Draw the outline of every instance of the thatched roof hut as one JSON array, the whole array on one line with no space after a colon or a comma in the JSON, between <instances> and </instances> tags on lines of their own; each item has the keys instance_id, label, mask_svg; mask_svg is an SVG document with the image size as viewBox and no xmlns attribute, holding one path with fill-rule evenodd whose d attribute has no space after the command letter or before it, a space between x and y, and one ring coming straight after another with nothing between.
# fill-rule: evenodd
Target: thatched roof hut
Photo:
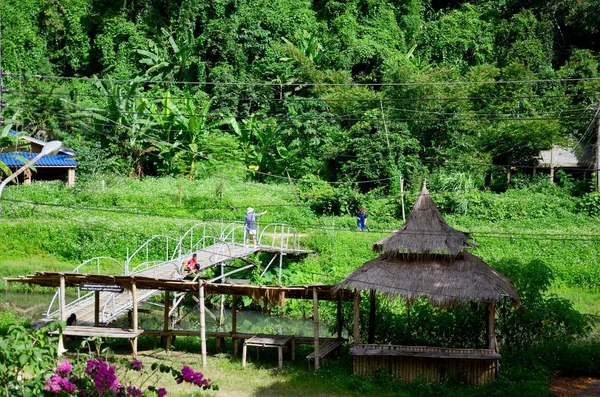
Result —
<instances>
[{"instance_id":1,"label":"thatched roof hut","mask_svg":"<svg viewBox=\"0 0 600 397\"><path fill-rule=\"evenodd\" d=\"M495 302L505 296L510 297L515 304L519 302L518 293L510 281L479 258L463 249L475 246L468 241L468 234L455 230L445 222L430 196L424 182L422 190L405 224L390 235L374 244L373 249L382 255L367 262L336 285L335 290L354 289L355 295L353 312L354 320L354 344L350 351L353 356L353 372L364 375L369 374L381 366L392 368L393 374L409 381L419 376L432 380L441 379L447 368L467 372L470 384L484 384L497 375L499 358L495 334ZM374 337L376 325L376 291L391 297L400 296L410 303L418 298L425 298L435 305L443 308L456 303L471 301L477 301L486 305L486 329L487 349L450 349L446 348L374 345ZM370 291L370 304L368 344L360 344L360 291Z\"/></svg>"},{"instance_id":2,"label":"thatched roof hut","mask_svg":"<svg viewBox=\"0 0 600 397\"><path fill-rule=\"evenodd\" d=\"M519 297L512 283L504 276L492 268L479 258L467 252L462 252L457 258L449 258L445 255L430 255L424 258L420 258L413 255L404 255L387 258L384 254L366 263L343 280L335 287L359 290L376 290L390 296L402 296L408 301L413 301L420 297L426 298L436 306L443 307L459 302L470 301L494 302L505 296L510 296L514 302L519 302Z\"/></svg>"},{"instance_id":3,"label":"thatched roof hut","mask_svg":"<svg viewBox=\"0 0 600 397\"><path fill-rule=\"evenodd\" d=\"M462 249L475 246L468 242L468 234L452 228L445 222L430 196L424 182L422 190L405 224L386 238L374 243L373 248L376 252L382 252L380 256L366 263L348 276L336 286L337 289L346 288L358 290L375 290L391 296L402 296L410 302L419 297L425 297L438 306L444 307L450 304L463 301L477 301L494 302L505 296L510 296L515 303L519 301L518 293L510 281L479 258Z\"/></svg>"},{"instance_id":4,"label":"thatched roof hut","mask_svg":"<svg viewBox=\"0 0 600 397\"><path fill-rule=\"evenodd\" d=\"M422 190L416 201L408 218L404 225L387 237L373 244L373 248L376 252L383 253L388 257L393 257L400 253L408 253L423 254L434 253L456 255L467 247L474 247L474 245L468 242L468 234L452 228L445 221L430 196L424 182Z\"/></svg>"}]
</instances>

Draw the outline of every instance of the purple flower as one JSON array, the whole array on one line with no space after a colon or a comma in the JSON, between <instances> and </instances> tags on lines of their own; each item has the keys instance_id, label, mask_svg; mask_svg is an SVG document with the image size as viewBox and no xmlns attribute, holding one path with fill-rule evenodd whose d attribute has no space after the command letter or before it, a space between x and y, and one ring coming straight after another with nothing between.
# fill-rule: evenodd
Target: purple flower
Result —
<instances>
[{"instance_id":1,"label":"purple flower","mask_svg":"<svg viewBox=\"0 0 600 397\"><path fill-rule=\"evenodd\" d=\"M64 391L68 392L72 392L76 390L76 386L69 381L68 379L64 378L57 374L54 374L53 376L45 381L45 385L44 390L48 391L52 391L52 392L57 394L64 390Z\"/></svg>"},{"instance_id":2,"label":"purple flower","mask_svg":"<svg viewBox=\"0 0 600 397\"><path fill-rule=\"evenodd\" d=\"M164 388L159 388L157 391L157 397L164 397L167 393L166 389Z\"/></svg>"},{"instance_id":3,"label":"purple flower","mask_svg":"<svg viewBox=\"0 0 600 397\"><path fill-rule=\"evenodd\" d=\"M136 371L142 371L140 370L144 367L141 361L136 359L135 358L132 362L132 369Z\"/></svg>"},{"instance_id":4,"label":"purple flower","mask_svg":"<svg viewBox=\"0 0 600 397\"><path fill-rule=\"evenodd\" d=\"M67 379L65 378L61 378L59 382L60 385L64 391L69 392L74 392L76 389L76 385L72 383Z\"/></svg>"},{"instance_id":5,"label":"purple flower","mask_svg":"<svg viewBox=\"0 0 600 397\"><path fill-rule=\"evenodd\" d=\"M184 366L181 371L182 377L183 375L183 380L187 382L191 382L193 380L195 372L188 366Z\"/></svg>"},{"instance_id":6,"label":"purple flower","mask_svg":"<svg viewBox=\"0 0 600 397\"><path fill-rule=\"evenodd\" d=\"M204 388L210 388L210 380L204 378L203 373L193 371L189 366L184 366L181 371L181 375L177 379L177 383L180 384L184 381L187 382L194 383L196 386Z\"/></svg>"},{"instance_id":7,"label":"purple flower","mask_svg":"<svg viewBox=\"0 0 600 397\"><path fill-rule=\"evenodd\" d=\"M69 362L68 360L64 360L56 369L56 373L59 375L65 376L70 374L72 370L72 366Z\"/></svg>"},{"instance_id":8,"label":"purple flower","mask_svg":"<svg viewBox=\"0 0 600 397\"><path fill-rule=\"evenodd\" d=\"M139 397L142 393L142 391L133 386L128 386L127 389L127 396L134 397Z\"/></svg>"},{"instance_id":9,"label":"purple flower","mask_svg":"<svg viewBox=\"0 0 600 397\"><path fill-rule=\"evenodd\" d=\"M87 361L85 372L93 378L96 388L101 394L109 391L113 391L117 392L122 386L118 381L115 375L115 367L107 364L100 358L96 360L91 359Z\"/></svg>"}]
</instances>

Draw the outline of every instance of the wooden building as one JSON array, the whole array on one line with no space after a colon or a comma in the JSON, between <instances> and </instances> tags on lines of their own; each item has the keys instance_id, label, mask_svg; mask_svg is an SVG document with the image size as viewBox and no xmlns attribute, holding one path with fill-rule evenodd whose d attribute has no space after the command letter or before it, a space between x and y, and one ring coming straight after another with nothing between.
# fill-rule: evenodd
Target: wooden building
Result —
<instances>
[{"instance_id":1,"label":"wooden building","mask_svg":"<svg viewBox=\"0 0 600 397\"><path fill-rule=\"evenodd\" d=\"M67 187L73 186L75 183L77 162L75 158L75 152L68 148L62 146L58 153L53 156L44 156L34 164L36 172L32 174L31 170L26 170L23 174L22 179L22 183L26 185L30 184L33 179L40 180L64 180ZM10 131L10 136L15 142L13 145L3 150L0 154L0 159L6 166L14 171L22 166L38 154L47 143L46 141L26 135L20 135L15 131Z\"/></svg>"},{"instance_id":2,"label":"wooden building","mask_svg":"<svg viewBox=\"0 0 600 397\"><path fill-rule=\"evenodd\" d=\"M482 385L494 379L497 372L499 355L495 335L495 302L505 296L510 297L516 305L519 301L519 297L512 283L500 273L463 248L474 248L468 241L468 235L452 228L445 222L430 196L424 182L422 190L405 224L389 236L375 243L372 248L382 255L366 263L348 276L336 286L336 290L355 289L354 312L354 343L350 350L353 360L353 372L361 376L372 375L378 368L390 372L395 378L410 382L418 378L431 382L438 382L451 376L460 376L473 385ZM374 340L376 299L378 293L394 298L399 296L409 303L423 297L437 307L446 307L463 302L475 301L486 305L487 349L460 349L440 347L389 345L376 344ZM360 291L368 291L370 295L370 319L367 345L360 342L359 316Z\"/></svg>"}]
</instances>

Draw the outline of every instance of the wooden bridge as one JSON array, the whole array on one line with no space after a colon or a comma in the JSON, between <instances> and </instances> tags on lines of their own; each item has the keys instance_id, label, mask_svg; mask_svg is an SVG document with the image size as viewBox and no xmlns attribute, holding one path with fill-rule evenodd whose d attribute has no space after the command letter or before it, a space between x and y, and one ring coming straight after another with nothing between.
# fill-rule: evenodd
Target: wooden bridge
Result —
<instances>
[{"instance_id":1,"label":"wooden bridge","mask_svg":"<svg viewBox=\"0 0 600 397\"><path fill-rule=\"evenodd\" d=\"M313 252L301 249L296 229L286 224L271 224L259 229L257 246L245 245L245 228L241 222L235 222L218 228L213 224L201 223L190 228L181 238L177 239L167 236L154 236L132 253L123 264L113 258L99 257L85 261L74 269L73 273L117 274L116 269L120 270L119 275L142 276L160 279L182 280L186 275L182 269L195 252L200 270L194 278L195 281L206 269L219 268L220 272L208 282L223 282L225 278L259 264L246 260L248 264L225 273L227 264L237 259L242 259L259 252L273 254L272 258L263 271L263 275L279 257L279 280L280 282L284 255L305 255ZM66 313L76 313L77 325L107 325L133 308L133 297L129 291L112 292L102 288L98 291L89 291L94 287L89 285L79 285L77 292L77 299L65 306ZM59 308L55 308L59 297L57 292L44 318L37 325L42 325L46 322L59 316ZM143 302L161 291L139 289L136 295L137 303ZM184 297L175 295L172 307L172 312Z\"/></svg>"}]
</instances>

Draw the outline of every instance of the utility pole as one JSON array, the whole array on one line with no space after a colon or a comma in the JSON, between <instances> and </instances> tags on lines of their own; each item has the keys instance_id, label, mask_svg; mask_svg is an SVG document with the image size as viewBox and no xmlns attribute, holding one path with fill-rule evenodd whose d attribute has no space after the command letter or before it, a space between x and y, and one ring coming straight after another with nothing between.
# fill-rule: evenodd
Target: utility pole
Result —
<instances>
[{"instance_id":1,"label":"utility pole","mask_svg":"<svg viewBox=\"0 0 600 397\"><path fill-rule=\"evenodd\" d=\"M596 180L596 188L597 192L600 192L600 118L599 114L600 112L600 104L598 110L596 113L597 134L596 153L596 162L595 166Z\"/></svg>"}]
</instances>

